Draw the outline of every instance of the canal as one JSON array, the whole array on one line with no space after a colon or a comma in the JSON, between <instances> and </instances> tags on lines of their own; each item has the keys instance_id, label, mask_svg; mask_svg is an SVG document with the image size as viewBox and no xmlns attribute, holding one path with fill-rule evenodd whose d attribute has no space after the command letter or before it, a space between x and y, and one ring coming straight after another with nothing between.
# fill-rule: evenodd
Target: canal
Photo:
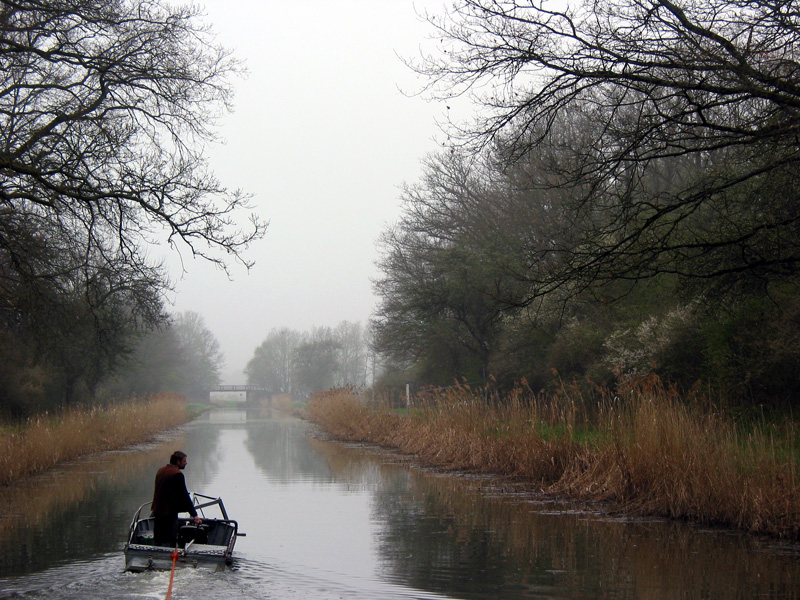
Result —
<instances>
[{"instance_id":1,"label":"canal","mask_svg":"<svg viewBox=\"0 0 800 600\"><path fill-rule=\"evenodd\" d=\"M132 513L152 496L153 475L175 449L182 449L190 456L185 476L190 490L221 498L246 536L237 541L235 567L218 574L186 568L175 575L172 599L424 599L447 598L477 599L800 598L800 546L657 519L633 519L515 492L482 478L448 475L414 468L390 453L320 440L309 423L268 411L215 410L182 429L145 446L93 456L3 490L0 502L0 598L127 599L165 599L170 573L123 573L122 547Z\"/></svg>"}]
</instances>

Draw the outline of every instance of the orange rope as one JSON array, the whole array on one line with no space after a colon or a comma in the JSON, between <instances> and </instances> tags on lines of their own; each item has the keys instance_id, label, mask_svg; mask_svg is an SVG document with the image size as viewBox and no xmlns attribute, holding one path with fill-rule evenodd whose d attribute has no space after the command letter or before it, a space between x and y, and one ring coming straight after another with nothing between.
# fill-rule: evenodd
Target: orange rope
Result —
<instances>
[{"instance_id":1,"label":"orange rope","mask_svg":"<svg viewBox=\"0 0 800 600\"><path fill-rule=\"evenodd\" d=\"M172 561L172 567L167 595L165 600L170 600L172 589L175 571L176 565L177 560L179 556L179 553L177 547L171 555Z\"/></svg>"}]
</instances>

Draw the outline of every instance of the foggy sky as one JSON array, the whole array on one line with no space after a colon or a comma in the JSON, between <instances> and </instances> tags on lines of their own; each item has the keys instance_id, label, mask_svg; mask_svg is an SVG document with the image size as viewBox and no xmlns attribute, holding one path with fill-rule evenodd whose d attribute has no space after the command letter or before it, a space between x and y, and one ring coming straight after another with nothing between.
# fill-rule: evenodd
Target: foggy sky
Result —
<instances>
[{"instance_id":1,"label":"foggy sky","mask_svg":"<svg viewBox=\"0 0 800 600\"><path fill-rule=\"evenodd\" d=\"M420 81L398 56L416 58L432 29L417 14L427 8L435 12L443 11L441 0L291 0L201 0L219 41L244 62L250 75L235 81L235 112L221 121L219 131L226 144L208 150L209 165L225 186L250 192L260 217L271 221L266 237L253 246L246 256L257 261L250 273L234 263L231 282L216 268L182 253L186 272L178 284L171 311L197 311L220 342L225 358L224 383L245 383L240 372L271 328L288 327L305 332L315 326L334 326L342 320L367 322L375 305L370 278L376 277L377 238L386 225L396 221L400 212L399 185L419 179L421 158L436 149L440 134L435 121L442 117L444 106L402 93L420 89ZM169 257L170 264L179 264L175 256Z\"/></svg>"}]
</instances>

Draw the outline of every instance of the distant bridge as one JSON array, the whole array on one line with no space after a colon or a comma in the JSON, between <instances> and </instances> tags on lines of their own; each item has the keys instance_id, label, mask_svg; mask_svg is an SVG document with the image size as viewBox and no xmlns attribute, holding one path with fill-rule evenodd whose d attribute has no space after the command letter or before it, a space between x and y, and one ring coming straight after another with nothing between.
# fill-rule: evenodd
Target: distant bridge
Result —
<instances>
[{"instance_id":1,"label":"distant bridge","mask_svg":"<svg viewBox=\"0 0 800 600\"><path fill-rule=\"evenodd\" d=\"M251 385L223 385L213 386L208 388L202 392L203 396L201 400L206 402L210 402L211 393L217 392L222 393L245 393L245 400L247 404L254 404L259 402L264 399L271 399L271 393L266 387L257 385Z\"/></svg>"},{"instance_id":2,"label":"distant bridge","mask_svg":"<svg viewBox=\"0 0 800 600\"><path fill-rule=\"evenodd\" d=\"M268 392L267 387L255 385L217 385L219 386L214 386L208 389L209 392L232 392L253 391L266 393Z\"/></svg>"}]
</instances>

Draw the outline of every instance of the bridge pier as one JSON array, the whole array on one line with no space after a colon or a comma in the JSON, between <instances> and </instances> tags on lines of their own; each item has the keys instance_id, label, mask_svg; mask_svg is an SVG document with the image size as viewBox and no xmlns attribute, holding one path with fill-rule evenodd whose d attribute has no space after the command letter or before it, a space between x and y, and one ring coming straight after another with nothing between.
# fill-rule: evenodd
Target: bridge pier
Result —
<instances>
[{"instance_id":1,"label":"bridge pier","mask_svg":"<svg viewBox=\"0 0 800 600\"><path fill-rule=\"evenodd\" d=\"M262 400L271 398L269 393L264 389L260 390L246 390L246 404L249 406L257 405L261 403Z\"/></svg>"}]
</instances>

